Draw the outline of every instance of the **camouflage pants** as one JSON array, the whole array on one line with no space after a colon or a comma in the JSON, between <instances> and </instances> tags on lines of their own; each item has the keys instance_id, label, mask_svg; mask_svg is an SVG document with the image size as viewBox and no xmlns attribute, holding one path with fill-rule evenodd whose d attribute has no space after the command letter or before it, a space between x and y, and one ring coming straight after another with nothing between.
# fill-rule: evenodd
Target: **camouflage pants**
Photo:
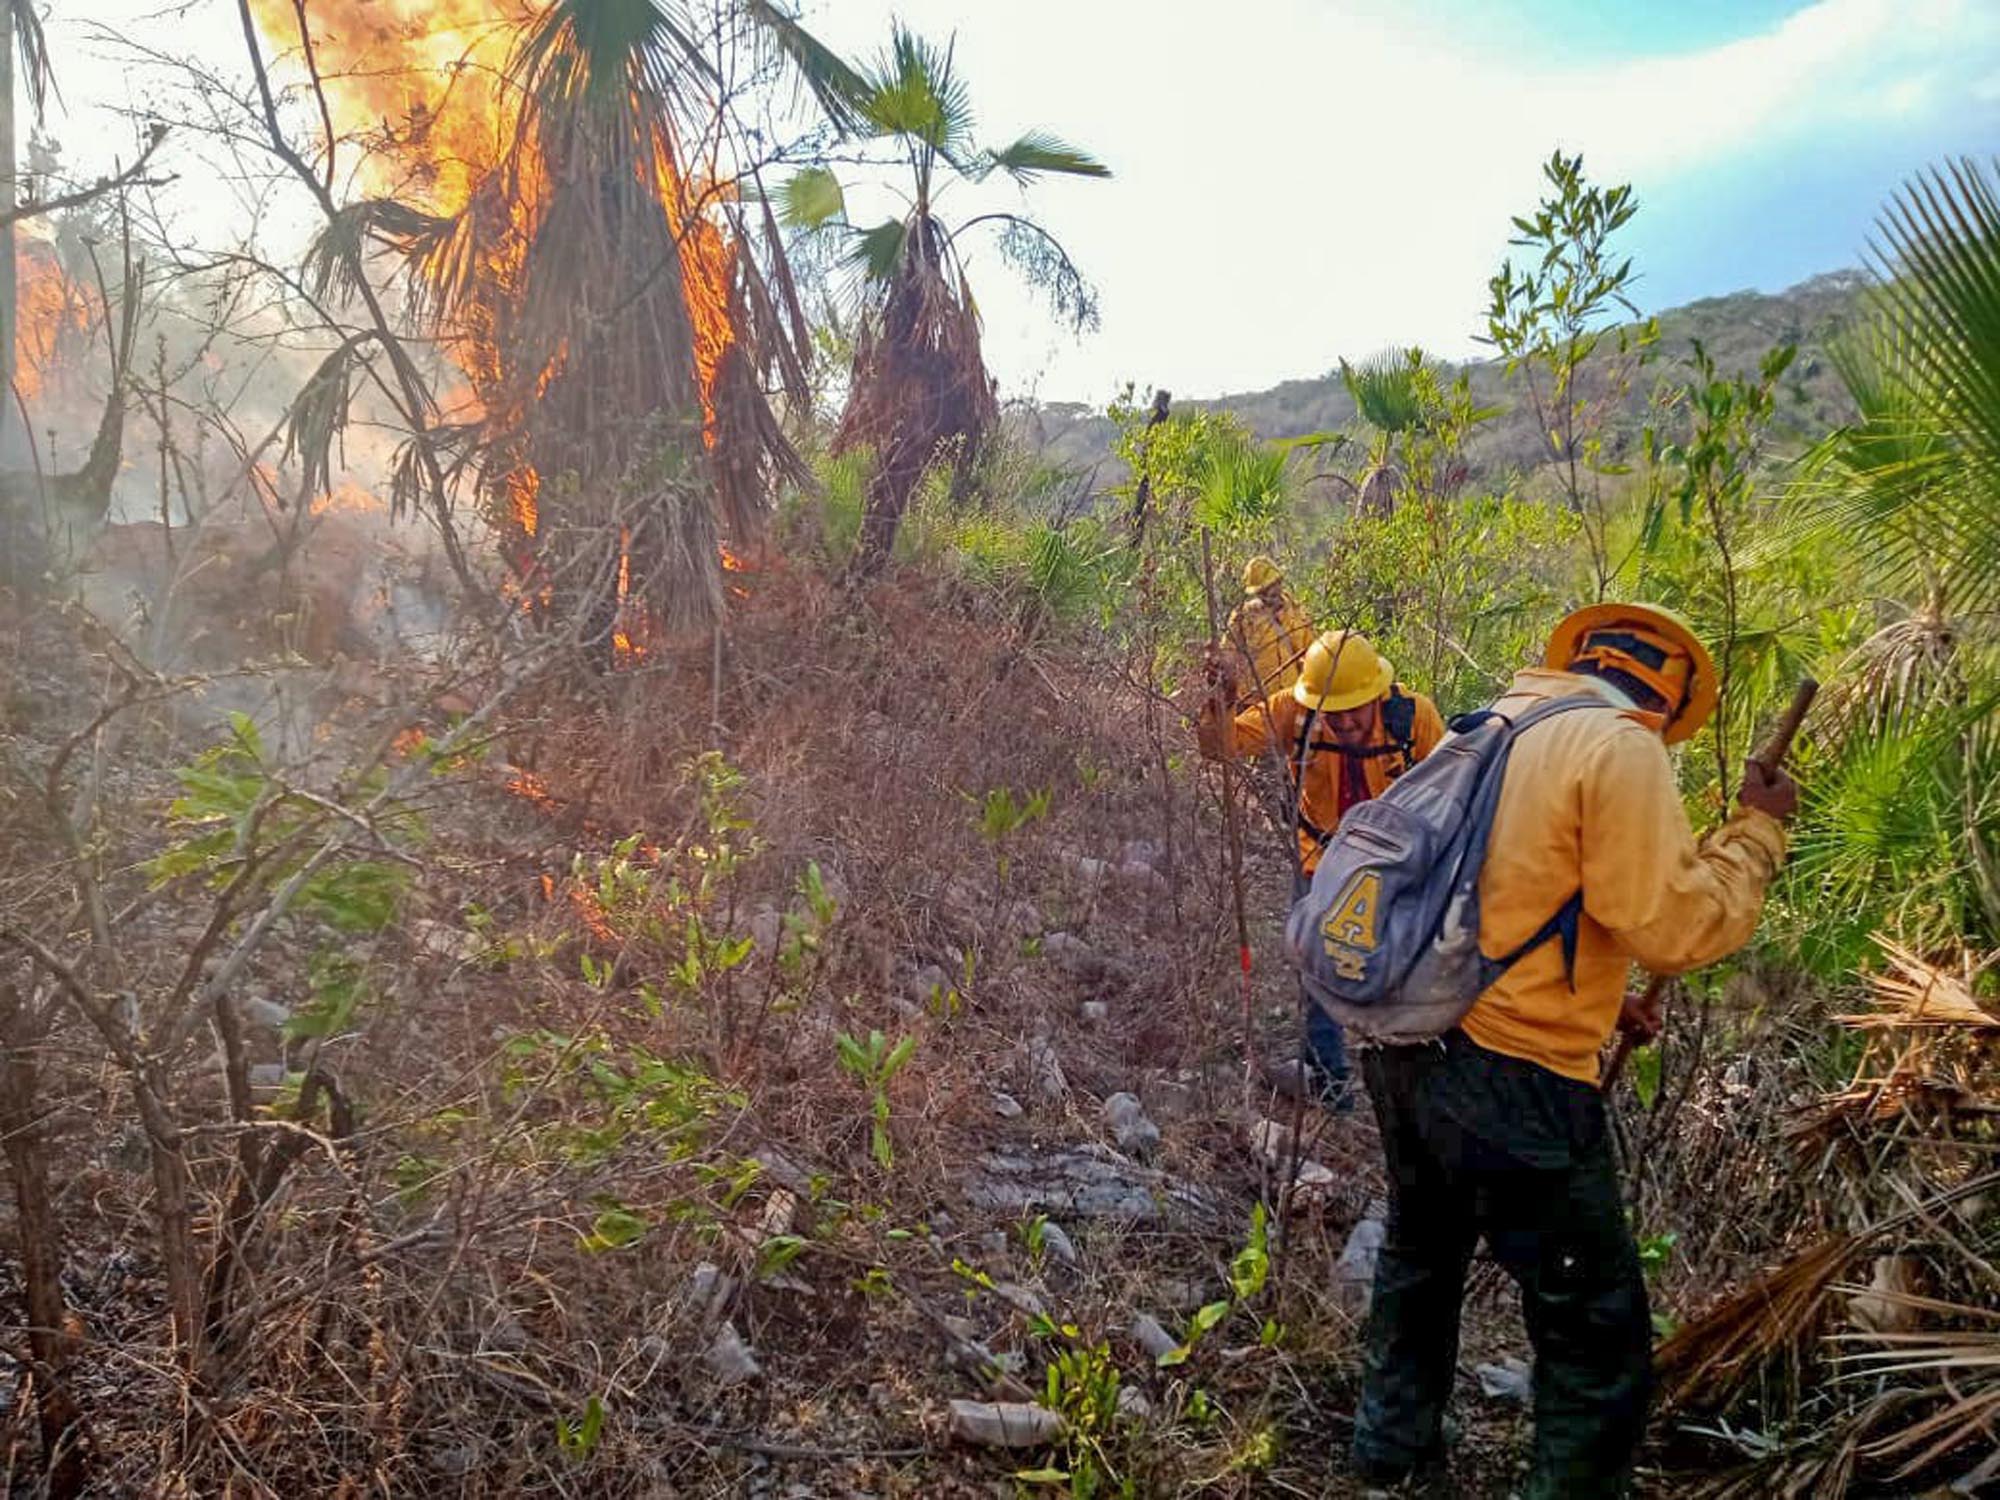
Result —
<instances>
[{"instance_id":1,"label":"camouflage pants","mask_svg":"<svg viewBox=\"0 0 2000 1500\"><path fill-rule=\"evenodd\" d=\"M1643 1427L1651 1376L1650 1323L1645 1289L1621 1199L1598 1091L1525 1062L1484 1050L1455 1031L1440 1043L1365 1050L1361 1064L1380 1127L1392 1192L1387 1239L1380 1254L1368 1327L1366 1373L1354 1444L1357 1465L1372 1476L1419 1470L1441 1459L1443 1414L1457 1367L1461 1302L1470 1259L1481 1236L1518 1285L1534 1354L1535 1459L1525 1494L1535 1500L1622 1495Z\"/></svg>"}]
</instances>

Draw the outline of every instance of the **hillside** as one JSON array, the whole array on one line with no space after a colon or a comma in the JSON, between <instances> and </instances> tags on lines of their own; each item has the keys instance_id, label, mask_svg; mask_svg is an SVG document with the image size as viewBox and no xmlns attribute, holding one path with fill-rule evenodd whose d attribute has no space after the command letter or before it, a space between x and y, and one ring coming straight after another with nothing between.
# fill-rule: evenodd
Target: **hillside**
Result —
<instances>
[{"instance_id":1,"label":"hillside","mask_svg":"<svg viewBox=\"0 0 2000 1500\"><path fill-rule=\"evenodd\" d=\"M1698 339L1728 372L1750 368L1767 348L1786 341L1798 344L1799 357L1788 374L1786 420L1795 432L1816 435L1840 419L1843 408L1838 382L1824 354L1828 336L1850 316L1867 278L1860 271L1842 270L1822 274L1777 294L1743 291L1697 301L1660 313L1660 353L1652 368L1655 377L1674 369ZM1267 390L1176 402L1180 408L1225 409L1240 415L1259 436L1273 440L1348 428L1355 418L1354 404L1339 378L1337 363L1321 377L1287 381ZM1501 412L1482 428L1472 448L1475 466L1488 474L1524 470L1535 464L1543 446L1532 409L1495 360L1470 363L1473 393L1481 405L1499 407ZM1082 471L1105 465L1099 481L1115 478L1110 452L1114 424L1098 409L1075 402L1014 408L1020 431L1053 463ZM1653 379L1637 381L1614 431L1634 435L1643 423Z\"/></svg>"}]
</instances>

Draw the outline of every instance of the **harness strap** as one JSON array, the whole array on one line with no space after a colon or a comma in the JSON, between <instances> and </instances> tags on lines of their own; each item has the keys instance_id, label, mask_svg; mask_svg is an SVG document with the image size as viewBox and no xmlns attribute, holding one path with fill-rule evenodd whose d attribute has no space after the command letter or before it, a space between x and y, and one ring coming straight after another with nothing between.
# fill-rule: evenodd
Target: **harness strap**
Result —
<instances>
[{"instance_id":1,"label":"harness strap","mask_svg":"<svg viewBox=\"0 0 2000 1500\"><path fill-rule=\"evenodd\" d=\"M1553 937L1561 937L1565 976L1570 992L1575 993L1575 959L1578 945L1580 916L1583 908L1583 892L1579 889L1563 902L1543 924L1521 944L1496 963L1503 972Z\"/></svg>"}]
</instances>

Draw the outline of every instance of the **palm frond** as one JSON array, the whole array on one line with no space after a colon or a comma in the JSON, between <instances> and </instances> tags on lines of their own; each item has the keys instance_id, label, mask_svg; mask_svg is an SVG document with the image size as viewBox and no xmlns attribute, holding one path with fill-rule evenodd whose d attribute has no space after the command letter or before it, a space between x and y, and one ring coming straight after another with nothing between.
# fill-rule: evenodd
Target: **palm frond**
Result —
<instances>
[{"instance_id":1,"label":"palm frond","mask_svg":"<svg viewBox=\"0 0 2000 1500\"><path fill-rule=\"evenodd\" d=\"M1403 352L1382 354L1355 366L1341 360L1340 377L1364 422L1384 433L1400 433L1419 429L1426 419L1427 410L1419 378L1423 362L1422 351L1413 349Z\"/></svg>"},{"instance_id":2,"label":"palm frond","mask_svg":"<svg viewBox=\"0 0 2000 1500\"><path fill-rule=\"evenodd\" d=\"M864 105L872 90L868 82L854 67L806 30L796 19L770 0L744 0L743 13L794 67L799 78L829 120L842 134L852 133L861 118Z\"/></svg>"},{"instance_id":3,"label":"palm frond","mask_svg":"<svg viewBox=\"0 0 2000 1500\"><path fill-rule=\"evenodd\" d=\"M1820 1241L1736 1291L1704 1315L1682 1327L1655 1352L1655 1368L1667 1407L1677 1407L1697 1398L1705 1405L1722 1409L1772 1361L1786 1354L1795 1358L1818 1333L1836 1281L1870 1240L1864 1236L1835 1234Z\"/></svg>"},{"instance_id":4,"label":"palm frond","mask_svg":"<svg viewBox=\"0 0 2000 1500\"><path fill-rule=\"evenodd\" d=\"M886 283L892 280L902 260L908 237L908 226L905 221L891 219L859 233L850 256L869 282Z\"/></svg>"},{"instance_id":5,"label":"palm frond","mask_svg":"<svg viewBox=\"0 0 2000 1500\"><path fill-rule=\"evenodd\" d=\"M846 209L844 193L838 178L830 168L818 166L801 169L785 180L779 187L779 218L790 229L816 230L844 217Z\"/></svg>"},{"instance_id":6,"label":"palm frond","mask_svg":"<svg viewBox=\"0 0 2000 1500\"><path fill-rule=\"evenodd\" d=\"M1047 173L1108 179L1110 169L1083 151L1044 131L1029 131L1006 147L981 153L981 176L993 170L1004 171L1024 185Z\"/></svg>"},{"instance_id":7,"label":"palm frond","mask_svg":"<svg viewBox=\"0 0 2000 1500\"><path fill-rule=\"evenodd\" d=\"M369 251L374 248L393 250L420 279L442 290L457 279L458 267L445 268L451 257L449 247L461 226L451 217L435 215L393 197L362 198L340 206L311 240L301 262L301 277L316 299L357 294L356 278Z\"/></svg>"},{"instance_id":8,"label":"palm frond","mask_svg":"<svg viewBox=\"0 0 2000 1500\"><path fill-rule=\"evenodd\" d=\"M1276 518L1284 509L1289 493L1287 455L1283 449L1245 434L1230 432L1218 436L1202 452L1198 460L1195 516L1198 523L1225 534L1254 527Z\"/></svg>"},{"instance_id":9,"label":"palm frond","mask_svg":"<svg viewBox=\"0 0 2000 1500\"><path fill-rule=\"evenodd\" d=\"M530 25L514 68L532 108L523 114L560 112L565 105L586 105L628 112L637 101L651 100L674 110L691 102L689 74L704 84L720 83L690 24L668 0L557 0Z\"/></svg>"},{"instance_id":10,"label":"palm frond","mask_svg":"<svg viewBox=\"0 0 2000 1500\"><path fill-rule=\"evenodd\" d=\"M1877 313L1893 330L1900 359L1896 377L1906 385L1935 439L1951 449L1948 468L1926 460L1925 470L1939 470L1935 483L1912 485L1904 461L1887 465L1886 488L1877 501L1891 517L1923 509L1913 520L1943 556L1935 560L1949 573L1956 606L1974 611L2000 607L2000 195L1985 169L1966 158L1914 178L1891 200L1879 222L1879 241L1870 248L1885 277Z\"/></svg>"},{"instance_id":11,"label":"palm frond","mask_svg":"<svg viewBox=\"0 0 2000 1500\"><path fill-rule=\"evenodd\" d=\"M57 90L42 19L34 5L16 0L0 0L12 10L16 46L22 66L23 81L38 124L42 121L49 95Z\"/></svg>"},{"instance_id":12,"label":"palm frond","mask_svg":"<svg viewBox=\"0 0 2000 1500\"><path fill-rule=\"evenodd\" d=\"M326 491L331 485L334 447L346 429L349 417L353 379L358 363L356 341L347 341L326 357L293 401L286 415L283 462L299 461L301 468L301 501Z\"/></svg>"},{"instance_id":13,"label":"palm frond","mask_svg":"<svg viewBox=\"0 0 2000 1500\"><path fill-rule=\"evenodd\" d=\"M1095 290L1084 277L1058 239L1033 221L1014 215L994 215L972 222L1004 221L998 242L1002 256L1031 286L1044 293L1056 315L1078 333L1099 327L1100 310Z\"/></svg>"},{"instance_id":14,"label":"palm frond","mask_svg":"<svg viewBox=\"0 0 2000 1500\"><path fill-rule=\"evenodd\" d=\"M951 49L938 47L897 22L888 54L879 60L869 79L869 93L859 108L863 119L877 134L908 137L956 160L970 139L974 120L969 87L954 69Z\"/></svg>"}]
</instances>

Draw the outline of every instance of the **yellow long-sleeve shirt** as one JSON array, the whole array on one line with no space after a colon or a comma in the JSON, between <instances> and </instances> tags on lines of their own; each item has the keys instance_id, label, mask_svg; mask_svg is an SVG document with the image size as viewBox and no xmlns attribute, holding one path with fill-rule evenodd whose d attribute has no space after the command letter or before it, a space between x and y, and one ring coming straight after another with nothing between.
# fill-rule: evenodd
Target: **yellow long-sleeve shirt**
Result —
<instances>
[{"instance_id":1,"label":"yellow long-sleeve shirt","mask_svg":"<svg viewBox=\"0 0 2000 1500\"><path fill-rule=\"evenodd\" d=\"M1315 636L1310 618L1298 603L1285 594L1274 607L1259 596L1245 600L1228 617L1227 639L1239 648L1252 675L1246 701L1253 703L1271 694L1290 688L1299 675L1303 654Z\"/></svg>"},{"instance_id":2,"label":"yellow long-sleeve shirt","mask_svg":"<svg viewBox=\"0 0 2000 1500\"><path fill-rule=\"evenodd\" d=\"M1507 767L1480 881L1480 947L1489 956L1504 955L1529 937L1573 891L1583 895L1572 991L1565 977L1560 941L1550 941L1526 956L1481 995L1461 1025L1481 1047L1539 1064L1565 1076L1596 1083L1599 1052L1616 1024L1632 962L1660 974L1677 974L1712 962L1742 947L1754 932L1767 887L1787 848L1783 824L1765 813L1744 807L1699 845L1690 828L1655 716L1631 708L1611 689L1589 677L1540 669L1520 672L1496 708L1516 713L1542 699L1598 691L1625 712L1559 714L1520 737Z\"/></svg>"},{"instance_id":3,"label":"yellow long-sleeve shirt","mask_svg":"<svg viewBox=\"0 0 2000 1500\"><path fill-rule=\"evenodd\" d=\"M1415 701L1410 750L1350 757L1328 748L1307 746L1298 836L1302 867L1308 873L1315 871L1324 847L1320 834L1331 834L1349 807L1382 794L1407 768L1428 756L1445 734L1445 725L1432 699L1396 684L1396 690ZM1295 763L1308 713L1286 690L1232 717L1227 730L1212 704L1204 704L1197 722L1197 743L1208 758L1261 755L1268 748L1276 748L1289 767ZM1389 751L1391 743L1382 723L1379 699L1368 747Z\"/></svg>"}]
</instances>

